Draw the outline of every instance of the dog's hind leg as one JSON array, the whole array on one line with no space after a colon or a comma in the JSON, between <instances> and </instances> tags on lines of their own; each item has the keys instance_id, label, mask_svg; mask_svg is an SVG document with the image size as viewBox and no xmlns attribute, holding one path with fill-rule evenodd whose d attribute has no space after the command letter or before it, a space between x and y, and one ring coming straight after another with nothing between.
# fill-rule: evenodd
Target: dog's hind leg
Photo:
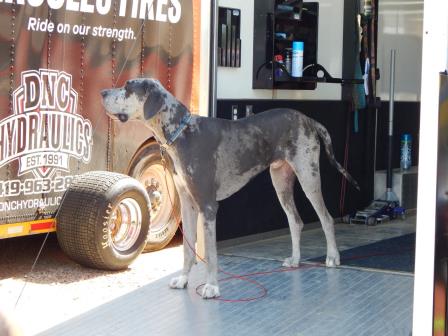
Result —
<instances>
[{"instance_id":1,"label":"dog's hind leg","mask_svg":"<svg viewBox=\"0 0 448 336\"><path fill-rule=\"evenodd\" d=\"M195 262L196 253L195 249L195 245L197 238L197 228L198 212L195 207L190 198L185 192L180 192L179 195L181 203L182 226L183 230L183 241L184 263L182 275L181 275L170 280L170 288L180 289L185 288L188 283L188 276L192 267Z\"/></svg>"},{"instance_id":2,"label":"dog's hind leg","mask_svg":"<svg viewBox=\"0 0 448 336\"><path fill-rule=\"evenodd\" d=\"M284 260L283 266L288 267L298 267L300 260L300 238L303 227L303 222L297 210L294 200L293 189L294 191L294 183L296 180L296 176L290 165L285 161L277 161L270 165L270 172L273 184L282 207L286 214L291 232L292 246L292 256Z\"/></svg>"},{"instance_id":3,"label":"dog's hind leg","mask_svg":"<svg viewBox=\"0 0 448 336\"><path fill-rule=\"evenodd\" d=\"M200 223L203 223L205 239L205 256L207 276L206 283L202 290L202 297L205 299L219 297L220 293L217 279L218 265L216 239L216 216L218 208L218 202L211 202L200 207L199 218Z\"/></svg>"},{"instance_id":4,"label":"dog's hind leg","mask_svg":"<svg viewBox=\"0 0 448 336\"><path fill-rule=\"evenodd\" d=\"M340 265L340 257L335 238L334 221L327 208L324 202L321 190L321 183L319 167L319 151L315 151L311 153L303 153L294 160L294 169L297 175L299 181L305 194L311 203L318 216L324 231L327 243L327 254L326 263L327 267L334 267Z\"/></svg>"}]
</instances>

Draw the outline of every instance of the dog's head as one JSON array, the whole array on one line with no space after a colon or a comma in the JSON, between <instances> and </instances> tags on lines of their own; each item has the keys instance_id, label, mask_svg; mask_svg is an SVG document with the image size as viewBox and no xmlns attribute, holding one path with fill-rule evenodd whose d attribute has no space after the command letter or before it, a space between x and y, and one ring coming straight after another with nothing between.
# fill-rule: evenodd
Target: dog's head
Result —
<instances>
[{"instance_id":1,"label":"dog's head","mask_svg":"<svg viewBox=\"0 0 448 336\"><path fill-rule=\"evenodd\" d=\"M136 79L128 80L122 88L108 89L101 91L101 94L103 98L103 104L109 115L116 117L121 121L124 122L130 119L148 120L155 116L164 106L168 94L159 81L149 78L147 79Z\"/></svg>"}]
</instances>

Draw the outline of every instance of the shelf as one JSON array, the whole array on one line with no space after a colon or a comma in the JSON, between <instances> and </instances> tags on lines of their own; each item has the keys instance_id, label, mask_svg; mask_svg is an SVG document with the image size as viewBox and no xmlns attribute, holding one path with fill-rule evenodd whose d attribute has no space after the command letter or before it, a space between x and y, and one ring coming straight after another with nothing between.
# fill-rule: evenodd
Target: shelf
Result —
<instances>
[{"instance_id":1,"label":"shelf","mask_svg":"<svg viewBox=\"0 0 448 336\"><path fill-rule=\"evenodd\" d=\"M274 81L276 83L280 83L284 84L289 83L334 83L344 85L360 84L364 84L364 80L362 79L348 79L334 78L316 77L308 76L298 77L284 76L286 77L279 78L275 78Z\"/></svg>"},{"instance_id":2,"label":"shelf","mask_svg":"<svg viewBox=\"0 0 448 336\"><path fill-rule=\"evenodd\" d=\"M275 41L278 42L287 42L292 43L293 41L291 40L279 38L275 38Z\"/></svg>"},{"instance_id":3,"label":"shelf","mask_svg":"<svg viewBox=\"0 0 448 336\"><path fill-rule=\"evenodd\" d=\"M285 78L275 79L275 72L276 68L273 64L275 55L285 55L287 49L292 49L292 45L294 41L300 41L304 43L305 47L303 57L303 64L317 64L318 23L319 3L316 1L308 2L304 2L296 0L257 0L254 6L254 50L253 75L252 88L257 89L305 90L316 90L318 79L309 78L307 79L294 79L290 78L285 73ZM283 34L286 38L276 35ZM314 74L311 71L307 74Z\"/></svg>"},{"instance_id":4,"label":"shelf","mask_svg":"<svg viewBox=\"0 0 448 336\"><path fill-rule=\"evenodd\" d=\"M293 77L286 76L279 78L275 78L274 82L277 83L312 83L325 82L325 79L323 78L311 77L307 76L299 77Z\"/></svg>"}]
</instances>

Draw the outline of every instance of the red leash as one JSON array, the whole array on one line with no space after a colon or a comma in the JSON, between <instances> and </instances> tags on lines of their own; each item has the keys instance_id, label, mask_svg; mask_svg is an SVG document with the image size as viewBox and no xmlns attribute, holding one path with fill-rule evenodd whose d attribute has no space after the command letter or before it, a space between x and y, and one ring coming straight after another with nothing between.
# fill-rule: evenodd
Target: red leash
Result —
<instances>
[{"instance_id":1,"label":"red leash","mask_svg":"<svg viewBox=\"0 0 448 336\"><path fill-rule=\"evenodd\" d=\"M260 294L257 296L245 298L232 299L228 299L219 297L213 299L219 301L232 303L256 301L266 297L268 293L268 289L264 286L255 280L248 278L255 276L262 276L269 275L277 273L283 273L297 271L297 270L313 268L322 266L319 264L307 264L300 267L286 268L281 268L269 271L259 272L250 273L242 275L235 275L225 271L219 268L219 272L229 275L229 277L217 280L219 282L223 282L233 280L235 279L245 281L253 284L260 289ZM206 284L202 284L196 287L196 293L200 296L199 290Z\"/></svg>"},{"instance_id":2,"label":"red leash","mask_svg":"<svg viewBox=\"0 0 448 336\"><path fill-rule=\"evenodd\" d=\"M320 264L314 264L310 264L306 264L299 267L284 268L284 267L272 270L271 271L255 272L242 275L233 274L222 269L218 267L218 272L229 276L218 280L218 282L223 282L233 280L238 280L247 282L253 285L258 288L260 292L257 296L249 297L245 298L229 299L221 297L213 298L213 300L232 303L245 302L250 302L260 300L264 298L268 295L268 289L264 285L257 281L248 277L260 276L264 276L279 273L293 272L299 270L314 268L319 267L324 267ZM199 260L205 264L208 264L202 257L198 255L188 240L186 240L183 230L181 226L178 226L183 236L185 242ZM200 290L205 284L204 282L196 287L195 291L197 295L201 296Z\"/></svg>"}]
</instances>

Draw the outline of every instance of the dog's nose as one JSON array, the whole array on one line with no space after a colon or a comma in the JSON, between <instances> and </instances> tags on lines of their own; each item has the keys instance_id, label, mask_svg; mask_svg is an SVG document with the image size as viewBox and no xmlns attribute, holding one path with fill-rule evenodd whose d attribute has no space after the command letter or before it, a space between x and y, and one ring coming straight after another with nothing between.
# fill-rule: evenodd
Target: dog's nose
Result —
<instances>
[{"instance_id":1,"label":"dog's nose","mask_svg":"<svg viewBox=\"0 0 448 336\"><path fill-rule=\"evenodd\" d=\"M101 91L101 94L104 99L107 95L109 90L105 89Z\"/></svg>"},{"instance_id":2,"label":"dog's nose","mask_svg":"<svg viewBox=\"0 0 448 336\"><path fill-rule=\"evenodd\" d=\"M122 122L124 122L128 121L129 118L128 115L124 114L119 114L117 115L119 120Z\"/></svg>"}]
</instances>

